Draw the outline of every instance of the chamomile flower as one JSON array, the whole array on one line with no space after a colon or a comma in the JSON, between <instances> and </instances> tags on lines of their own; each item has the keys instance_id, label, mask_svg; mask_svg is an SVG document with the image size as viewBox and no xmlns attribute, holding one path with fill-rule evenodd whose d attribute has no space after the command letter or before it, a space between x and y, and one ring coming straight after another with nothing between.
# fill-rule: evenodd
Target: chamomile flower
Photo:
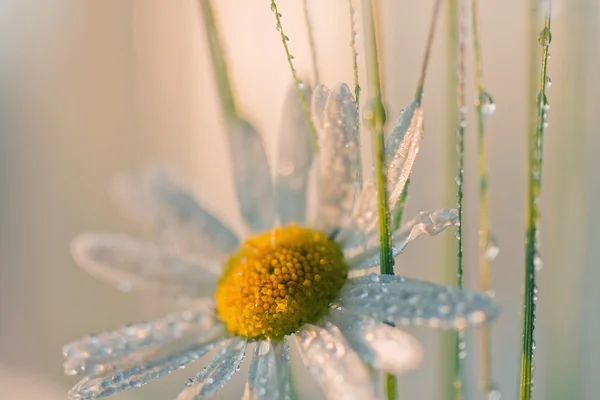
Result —
<instances>
[{"instance_id":1,"label":"chamomile flower","mask_svg":"<svg viewBox=\"0 0 600 400\"><path fill-rule=\"evenodd\" d=\"M215 394L238 370L250 343L255 343L243 399L286 399L290 397L290 371L289 340L296 340L302 360L329 399L375 399L371 369L399 375L419 364L422 355L418 341L395 326L409 324L458 329L490 321L497 313L497 306L483 294L397 276L361 274L379 263L375 190L368 182L362 191L358 190L360 151L357 129L358 115L352 94L345 84L331 92L323 86L316 88L312 98L312 112L319 139L318 159L314 155L302 113L293 90L284 104L277 164L272 178L262 142L252 126L242 121L230 121L229 134L240 212L251 233L241 238L165 175L159 174L141 182L123 180L116 191L129 214L153 226L159 243L118 234L82 234L73 241L73 255L78 264L93 275L127 290L142 289L189 299L210 299L211 308L192 303L185 312L84 338L64 347L65 373L84 377L68 394L72 400L90 400L106 397L141 385L184 366L218 347L219 351L202 371L188 380L177 400L206 399ZM409 106L388 138L390 198L400 195L418 151L422 122L420 110ZM423 234L435 235L456 224L457 210L442 209L432 212L422 212L393 234L393 255L400 254L408 243ZM313 210L307 213L309 187L317 190ZM316 178L314 186L309 184L310 175Z\"/></svg>"}]
</instances>

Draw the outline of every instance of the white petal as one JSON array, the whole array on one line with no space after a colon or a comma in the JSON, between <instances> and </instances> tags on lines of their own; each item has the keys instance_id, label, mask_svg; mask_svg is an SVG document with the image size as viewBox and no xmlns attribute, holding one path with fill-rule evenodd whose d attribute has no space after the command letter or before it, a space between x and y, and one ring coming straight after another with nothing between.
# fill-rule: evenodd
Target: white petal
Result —
<instances>
[{"instance_id":1,"label":"white petal","mask_svg":"<svg viewBox=\"0 0 600 400\"><path fill-rule=\"evenodd\" d=\"M240 368L240 365L244 357L247 344L247 339L237 337L229 340L227 345L222 348L209 364L194 378L189 380L186 384L187 388L178 395L177 400L197 400L209 398L222 388Z\"/></svg>"},{"instance_id":2,"label":"white petal","mask_svg":"<svg viewBox=\"0 0 600 400\"><path fill-rule=\"evenodd\" d=\"M64 369L66 375L79 375L102 374L119 366L123 361L128 362L128 357L150 349L177 342L185 342L203 335L210 337L216 331L224 330L222 325L209 311L188 311L180 314L170 315L158 320L125 326L116 330L90 336L63 346L63 354L65 358Z\"/></svg>"},{"instance_id":3,"label":"white petal","mask_svg":"<svg viewBox=\"0 0 600 400\"><path fill-rule=\"evenodd\" d=\"M463 329L468 326L477 326L491 321L498 315L499 311L497 304L487 296L482 293L459 289L455 287L396 276L371 274L371 275L349 279L340 292L340 298L333 306L351 310L391 324L398 324L426 325L432 327Z\"/></svg>"},{"instance_id":4,"label":"white petal","mask_svg":"<svg viewBox=\"0 0 600 400\"><path fill-rule=\"evenodd\" d=\"M212 295L216 286L217 276L209 271L215 267L207 268L197 263L184 260L170 251L161 248L149 242L124 235L116 234L89 233L80 235L73 240L71 248L76 263L93 276L108 282L125 291L132 289L148 290L171 296L198 297Z\"/></svg>"},{"instance_id":5,"label":"white petal","mask_svg":"<svg viewBox=\"0 0 600 400\"><path fill-rule=\"evenodd\" d=\"M331 92L326 86L322 85L318 85L315 89L312 96L311 103L311 116L314 126L318 129L322 129L324 125L325 121L325 108L326 104Z\"/></svg>"},{"instance_id":6,"label":"white petal","mask_svg":"<svg viewBox=\"0 0 600 400\"><path fill-rule=\"evenodd\" d=\"M290 222L305 223L306 213L308 179L313 157L313 149L305 118L298 97L296 86L292 85L288 92L284 103L280 127L277 164L275 175L275 200L278 222L285 225ZM310 99L310 90L306 88L305 93L306 98Z\"/></svg>"},{"instance_id":7,"label":"white petal","mask_svg":"<svg viewBox=\"0 0 600 400\"><path fill-rule=\"evenodd\" d=\"M439 234L458 223L458 211L455 209L448 209L444 208L431 212L420 212L417 216L407 223L402 226L393 236L392 241L392 250L394 257L402 253L408 244L423 234L430 236L434 236ZM379 245L376 244L355 256L348 258L347 262L351 270L367 269L379 265L380 261L380 254Z\"/></svg>"},{"instance_id":8,"label":"white petal","mask_svg":"<svg viewBox=\"0 0 600 400\"><path fill-rule=\"evenodd\" d=\"M418 367L422 360L422 351L419 342L411 335L389 325L365 316L360 315L344 310L331 309L327 318L331 322L338 327L344 336L363 361L375 368L389 372L395 375L401 375Z\"/></svg>"},{"instance_id":9,"label":"white petal","mask_svg":"<svg viewBox=\"0 0 600 400\"><path fill-rule=\"evenodd\" d=\"M218 344L225 333L224 327L213 319L196 315L197 321L184 318L166 318L155 323L137 325L117 331L103 334L95 338L91 337L65 347L65 353L68 359L64 366L68 373L78 372L91 373L79 382L69 393L69 398L75 400L93 400L109 396L132 388L139 387L154 379L178 369L204 355Z\"/></svg>"},{"instance_id":10,"label":"white petal","mask_svg":"<svg viewBox=\"0 0 600 400\"><path fill-rule=\"evenodd\" d=\"M388 205L393 211L398 201L412 170L418 152L423 131L423 108L416 108L411 104L401 116L388 138L386 145L386 155L389 159L387 170ZM366 184L357 200L355 208L352 213L355 223L361 230L370 234L374 233L378 225L377 198L376 183L372 180ZM407 117L411 115L410 124L406 124Z\"/></svg>"},{"instance_id":11,"label":"white petal","mask_svg":"<svg viewBox=\"0 0 600 400\"><path fill-rule=\"evenodd\" d=\"M412 170L417 155L419 151L423 129L423 108L416 108L416 104L410 104L406 111L402 113L396 125L387 139L386 144L386 157L389 160L387 170L388 205L394 208L401 195ZM410 120L409 124L405 123Z\"/></svg>"},{"instance_id":12,"label":"white petal","mask_svg":"<svg viewBox=\"0 0 600 400\"><path fill-rule=\"evenodd\" d=\"M112 193L115 200L129 216L150 227L157 231L161 238L182 250L194 254L201 254L207 257L223 258L238 247L239 241L235 234L218 219L199 205L192 194L179 186L164 173L160 172L149 173L144 179L136 179L130 176L122 176L116 179L112 187Z\"/></svg>"},{"instance_id":13,"label":"white petal","mask_svg":"<svg viewBox=\"0 0 600 400\"><path fill-rule=\"evenodd\" d=\"M262 139L253 126L245 120L233 118L227 121L230 149L237 195L242 216L250 228L254 231L262 231L271 228L274 223L273 190L270 171L265 150Z\"/></svg>"},{"instance_id":14,"label":"white petal","mask_svg":"<svg viewBox=\"0 0 600 400\"><path fill-rule=\"evenodd\" d=\"M285 340L277 341L273 341L269 340L257 342L252 360L243 398L243 400L287 400L290 396L290 371L289 348Z\"/></svg>"},{"instance_id":15,"label":"white petal","mask_svg":"<svg viewBox=\"0 0 600 400\"><path fill-rule=\"evenodd\" d=\"M313 377L321 386L328 400L374 400L374 395L370 380L369 371L335 326L330 323L325 323L323 328L313 325L305 325L296 335L300 353L305 364Z\"/></svg>"},{"instance_id":16,"label":"white petal","mask_svg":"<svg viewBox=\"0 0 600 400\"><path fill-rule=\"evenodd\" d=\"M341 84L329 95L325 107L322 128L317 127L319 134L319 141L318 206L315 226L327 232L335 228L344 227L348 225L358 187L358 180L360 164L360 146L357 128L358 115L353 96L347 85Z\"/></svg>"}]
</instances>

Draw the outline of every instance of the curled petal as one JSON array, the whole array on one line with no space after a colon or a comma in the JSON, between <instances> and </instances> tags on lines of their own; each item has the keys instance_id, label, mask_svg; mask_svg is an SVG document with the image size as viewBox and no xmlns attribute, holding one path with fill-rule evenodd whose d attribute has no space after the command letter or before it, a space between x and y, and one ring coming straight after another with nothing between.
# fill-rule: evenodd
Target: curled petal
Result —
<instances>
[{"instance_id":1,"label":"curled petal","mask_svg":"<svg viewBox=\"0 0 600 400\"><path fill-rule=\"evenodd\" d=\"M423 234L430 236L434 236L439 234L458 223L458 210L443 208L432 212L420 212L417 216L407 223L402 226L393 236L392 241L392 250L394 257L402 253L408 244ZM348 259L348 264L351 270L358 270L367 269L379 265L380 261L379 245L375 245L370 247L358 254Z\"/></svg>"},{"instance_id":2,"label":"curled petal","mask_svg":"<svg viewBox=\"0 0 600 400\"><path fill-rule=\"evenodd\" d=\"M247 339L236 337L229 340L227 344L220 350L207 367L202 370L196 377L187 381L186 384L187 388L182 391L177 398L177 400L198 400L212 397L215 393L223 387L240 368L240 365L244 357L247 344Z\"/></svg>"},{"instance_id":3,"label":"curled petal","mask_svg":"<svg viewBox=\"0 0 600 400\"><path fill-rule=\"evenodd\" d=\"M418 367L422 359L422 352L420 344L413 336L394 327L371 318L344 310L331 309L328 320L338 327L346 339L362 360L376 369L387 371L395 375L401 375Z\"/></svg>"},{"instance_id":4,"label":"curled petal","mask_svg":"<svg viewBox=\"0 0 600 400\"><path fill-rule=\"evenodd\" d=\"M285 340L275 341L268 339L257 343L254 352L244 393L243 400L287 400L290 396L290 367L289 348Z\"/></svg>"},{"instance_id":5,"label":"curled petal","mask_svg":"<svg viewBox=\"0 0 600 400\"><path fill-rule=\"evenodd\" d=\"M90 233L77 236L72 243L72 254L77 264L93 276L108 282L125 291L132 289L148 290L171 296L194 297L210 296L214 291L217 279L216 275L210 271L214 266L208 268L198 263L184 260L171 251L163 249L151 243L125 235L113 234Z\"/></svg>"},{"instance_id":6,"label":"curled petal","mask_svg":"<svg viewBox=\"0 0 600 400\"><path fill-rule=\"evenodd\" d=\"M296 335L301 355L304 363L313 377L321 386L328 400L374 400L374 395L368 370L337 328L332 324L326 322L323 327L312 325L305 325Z\"/></svg>"},{"instance_id":7,"label":"curled petal","mask_svg":"<svg viewBox=\"0 0 600 400\"><path fill-rule=\"evenodd\" d=\"M296 87L292 85L285 99L280 128L277 162L275 174L275 202L278 221L283 225L292 222L305 223L306 212L308 179L313 157L313 148L310 140L310 136L299 100ZM310 99L310 92L307 88L305 95Z\"/></svg>"},{"instance_id":8,"label":"curled petal","mask_svg":"<svg viewBox=\"0 0 600 400\"><path fill-rule=\"evenodd\" d=\"M192 194L179 186L164 173L156 172L147 175L143 180L124 175L115 180L111 189L114 199L123 209L127 215L140 222L153 228L162 239L185 252L221 259L237 248L239 241L235 234L218 219L202 207L196 200Z\"/></svg>"},{"instance_id":9,"label":"curled petal","mask_svg":"<svg viewBox=\"0 0 600 400\"><path fill-rule=\"evenodd\" d=\"M423 131L423 109L411 104L401 115L395 127L390 134L386 142L386 156L388 160L386 174L387 178L388 202L390 209L394 209L402 193L411 172L419 150L421 138ZM352 214L358 228L370 236L376 229L378 224L377 199L376 185L373 180L368 182L358 198Z\"/></svg>"},{"instance_id":10,"label":"curled petal","mask_svg":"<svg viewBox=\"0 0 600 400\"><path fill-rule=\"evenodd\" d=\"M89 374L68 393L71 400L93 400L109 396L132 388L139 387L154 379L178 369L195 360L210 351L225 335L224 327L213 319L201 314L190 314L186 316L170 317L148 324L140 324L124 328L118 331L105 333L95 337L90 337L66 346L64 350L66 358L65 371L71 374Z\"/></svg>"},{"instance_id":11,"label":"curled petal","mask_svg":"<svg viewBox=\"0 0 600 400\"><path fill-rule=\"evenodd\" d=\"M265 150L262 139L254 127L247 121L237 118L230 118L228 122L229 145L231 154L236 190L241 214L245 221L252 231L263 231L273 226L275 217L273 203L273 188L270 171Z\"/></svg>"},{"instance_id":12,"label":"curled petal","mask_svg":"<svg viewBox=\"0 0 600 400\"><path fill-rule=\"evenodd\" d=\"M373 275L365 276L350 279L342 289L340 293L340 299L333 305L389 323L397 325L423 325L434 327L461 329L471 326L478 326L491 321L499 314L499 309L496 303L487 296L481 293L460 289L455 287L396 276L371 274Z\"/></svg>"},{"instance_id":13,"label":"curled petal","mask_svg":"<svg viewBox=\"0 0 600 400\"><path fill-rule=\"evenodd\" d=\"M322 126L317 125L320 146L318 180L319 193L317 215L314 224L326 232L335 228L348 226L358 186L358 179L360 172L360 145L357 127L358 115L353 95L347 85L341 83L329 96L325 105ZM313 120L318 120L318 116L314 116Z\"/></svg>"}]
</instances>

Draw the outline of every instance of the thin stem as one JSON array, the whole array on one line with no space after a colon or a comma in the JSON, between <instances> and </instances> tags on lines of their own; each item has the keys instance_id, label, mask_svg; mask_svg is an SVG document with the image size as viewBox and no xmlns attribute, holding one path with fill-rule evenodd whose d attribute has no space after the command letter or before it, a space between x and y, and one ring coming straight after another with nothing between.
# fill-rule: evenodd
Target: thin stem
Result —
<instances>
[{"instance_id":1,"label":"thin stem","mask_svg":"<svg viewBox=\"0 0 600 400\"><path fill-rule=\"evenodd\" d=\"M361 89L359 83L358 60L358 54L356 46L356 40L358 33L356 23L356 12L354 4L354 0L348 0L350 16L351 32L351 38L350 45L352 53L352 59L354 83L355 102L358 115L360 115L360 95ZM359 163L358 168L358 174L357 178L358 182L359 190L362 190L363 186L362 167L362 156L357 159ZM356 128L360 145L360 122L361 118L357 118Z\"/></svg>"},{"instance_id":2,"label":"thin stem","mask_svg":"<svg viewBox=\"0 0 600 400\"><path fill-rule=\"evenodd\" d=\"M318 153L318 140L316 131L311 119L309 103L303 90L304 84L298 77L297 72L294 66L294 58L289 49L288 44L289 38L285 35L281 21L282 16L279 12L275 0L271 0L271 7L276 19L277 28L280 33L281 39L296 88L298 96L303 113L306 124L308 128L311 141L315 152Z\"/></svg>"},{"instance_id":3,"label":"thin stem","mask_svg":"<svg viewBox=\"0 0 600 400\"><path fill-rule=\"evenodd\" d=\"M313 78L316 85L320 82L319 76L317 56L316 47L314 38L312 22L310 16L308 5L308 0L303 0L303 13L309 41L309 45L311 53L312 68L313 72Z\"/></svg>"},{"instance_id":4,"label":"thin stem","mask_svg":"<svg viewBox=\"0 0 600 400\"><path fill-rule=\"evenodd\" d=\"M220 36L213 9L211 0L200 0L205 29L209 45L210 53L217 84L219 96L222 108L227 117L237 117L238 113L233 92L231 83L229 78L226 59L223 48L221 43Z\"/></svg>"},{"instance_id":5,"label":"thin stem","mask_svg":"<svg viewBox=\"0 0 600 400\"><path fill-rule=\"evenodd\" d=\"M482 59L479 38L478 0L471 0L471 7L475 80L477 95L476 112L477 116L479 176L479 272L480 290L485 293L490 290L490 261L488 257L489 237L489 202L487 186L487 160L485 139L484 106L489 100L483 86L483 76ZM481 377L483 393L487 394L492 391L490 341L490 329L485 325L481 330Z\"/></svg>"},{"instance_id":6,"label":"thin stem","mask_svg":"<svg viewBox=\"0 0 600 400\"><path fill-rule=\"evenodd\" d=\"M457 180L458 224L457 279L457 286L462 289L463 283L463 208L464 184L464 139L466 124L466 115L467 109L465 95L465 51L466 29L466 0L459 0L458 15L458 37L457 56L458 60L457 71L457 93L458 123L456 132L457 138L458 168ZM455 337L454 368L454 398L458 400L463 398L463 387L462 380L463 360L465 356L465 351L464 332L458 331Z\"/></svg>"},{"instance_id":7,"label":"thin stem","mask_svg":"<svg viewBox=\"0 0 600 400\"><path fill-rule=\"evenodd\" d=\"M379 15L378 0L363 0L363 13L368 65L367 72L371 99L366 112L367 119L373 135L373 146L375 150L375 167L378 197L379 230L380 248L380 273L394 275L393 265L394 261L391 249L390 219L387 196L385 163L384 134L383 129L386 121L385 110L382 99L378 52L378 26L377 19ZM396 380L394 376L386 373L385 382L385 391L387 400L394 400L396 396Z\"/></svg>"},{"instance_id":8,"label":"thin stem","mask_svg":"<svg viewBox=\"0 0 600 400\"><path fill-rule=\"evenodd\" d=\"M551 20L549 10L544 22L544 27L539 38L542 46L541 67L539 85L539 93L536 100L537 110L537 121L535 129L531 131L529 143L529 168L527 202L525 273L525 285L523 335L520 383L520 400L530 400L532 393L534 336L535 305L537 297L536 274L536 265L539 261L539 255L538 250L539 246L538 237L540 216L539 201L541 190L541 186L543 151L543 140L546 124L548 103L546 96L547 67L549 55L549 45L551 41Z\"/></svg>"},{"instance_id":9,"label":"thin stem","mask_svg":"<svg viewBox=\"0 0 600 400\"><path fill-rule=\"evenodd\" d=\"M457 13L457 0L448 0L447 15L447 26L448 30L446 36L447 41L446 46L447 55L446 70L446 99L445 103L446 109L446 123L449 131L443 136L447 143L446 149L450 150L446 154L447 159L445 171L447 176L442 180L445 184L445 195L450 202L456 198L455 179L455 169L457 161L457 153L455 149L456 141L456 116L457 112L456 99L457 80L456 80L458 36ZM440 371L441 381L439 385L441 391L439 398L446 400L454 399L453 376L455 338L454 334L442 335L442 353L440 357ZM447 283L454 283L456 274L455 247L456 240L447 237L444 250L440 260L442 264L449 266L444 271L444 278Z\"/></svg>"},{"instance_id":10,"label":"thin stem","mask_svg":"<svg viewBox=\"0 0 600 400\"><path fill-rule=\"evenodd\" d=\"M417 108L421 106L423 100L425 79L428 68L430 56L436 29L441 2L441 0L436 0L434 7L427 39L425 52L420 75L414 100ZM408 196L408 191L410 183L410 179L408 179L397 204L395 206L393 216L393 231L399 229L402 223L403 213Z\"/></svg>"},{"instance_id":11,"label":"thin stem","mask_svg":"<svg viewBox=\"0 0 600 400\"><path fill-rule=\"evenodd\" d=\"M422 102L424 90L424 86L426 75L428 69L429 61L437 24L439 11L440 10L441 0L436 0L434 7L433 14L431 20L426 44L426 48L421 69L421 73L417 87L415 95L415 102L417 103L417 107L420 107Z\"/></svg>"}]
</instances>

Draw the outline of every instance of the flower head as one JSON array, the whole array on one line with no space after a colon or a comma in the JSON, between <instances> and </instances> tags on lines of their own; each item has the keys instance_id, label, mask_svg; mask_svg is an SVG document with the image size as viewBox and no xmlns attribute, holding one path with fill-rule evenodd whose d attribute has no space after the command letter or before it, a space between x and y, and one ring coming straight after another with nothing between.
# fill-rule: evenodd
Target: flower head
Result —
<instances>
[{"instance_id":1,"label":"flower head","mask_svg":"<svg viewBox=\"0 0 600 400\"><path fill-rule=\"evenodd\" d=\"M249 123L237 120L229 121L229 133L240 212L252 233L242 240L186 192L161 173L141 183L122 181L115 192L129 214L153 226L160 244L123 235L84 234L73 241L73 257L87 271L124 289L143 289L178 297L211 299L215 305L210 309L191 305L188 311L152 322L136 324L71 343L64 348L66 374L85 376L69 393L71 399L90 400L105 397L140 385L184 366L220 345L220 351L199 374L188 380L178 399L205 399L217 392L238 369L249 343L255 343L244 399L287 399L290 394L289 346L285 338L294 334L303 360L329 399L373 399L375 394L368 366L398 375L418 365L421 355L418 341L395 326L409 324L458 329L490 321L497 313L496 305L485 295L398 276L356 275L379 264L374 185L366 184L364 190L358 191L359 155L356 106L350 90L343 84L331 92L322 85L315 90L312 102L314 122L320 137L316 209L307 214L307 196L313 153L295 94L292 90L284 106L278 161L272 180L261 139ZM400 194L418 151L419 110L413 108L404 113L388 140L391 198ZM422 234L435 235L456 224L457 210L444 209L421 213L393 234L393 255L400 254L408 243Z\"/></svg>"}]
</instances>

